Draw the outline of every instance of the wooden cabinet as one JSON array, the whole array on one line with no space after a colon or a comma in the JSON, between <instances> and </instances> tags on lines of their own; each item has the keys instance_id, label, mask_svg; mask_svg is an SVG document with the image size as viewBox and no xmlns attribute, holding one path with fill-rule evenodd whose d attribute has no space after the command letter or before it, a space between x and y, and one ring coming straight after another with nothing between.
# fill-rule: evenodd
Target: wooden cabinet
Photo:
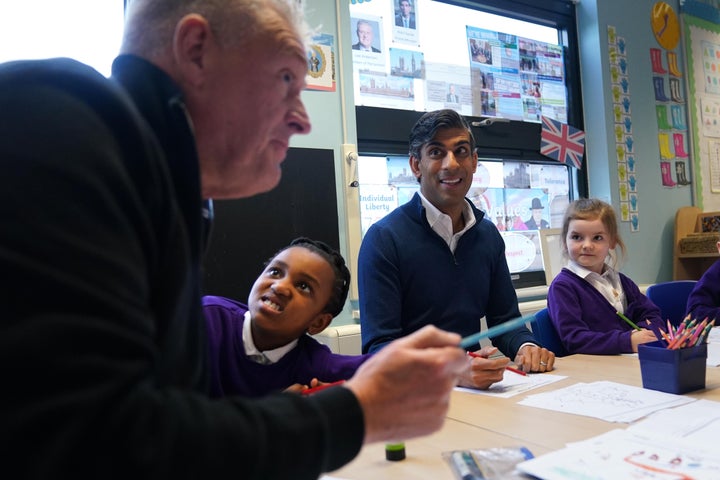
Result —
<instances>
[{"instance_id":1,"label":"wooden cabinet","mask_svg":"<svg viewBox=\"0 0 720 480\"><path fill-rule=\"evenodd\" d=\"M713 253L681 253L680 240L697 231L697 222L698 216L702 211L699 207L680 207L676 214L675 221L673 267L673 280L698 280L702 275L720 256L717 252Z\"/></svg>"}]
</instances>

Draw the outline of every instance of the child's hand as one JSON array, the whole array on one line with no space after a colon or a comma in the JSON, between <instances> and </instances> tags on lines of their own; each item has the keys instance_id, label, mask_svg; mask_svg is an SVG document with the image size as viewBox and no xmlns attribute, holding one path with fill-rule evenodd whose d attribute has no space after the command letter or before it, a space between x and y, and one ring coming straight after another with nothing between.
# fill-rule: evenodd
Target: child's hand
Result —
<instances>
[{"instance_id":1,"label":"child's hand","mask_svg":"<svg viewBox=\"0 0 720 480\"><path fill-rule=\"evenodd\" d=\"M283 392L286 393L296 393L300 394L301 393L309 388L307 385L296 383L286 388Z\"/></svg>"},{"instance_id":2,"label":"child's hand","mask_svg":"<svg viewBox=\"0 0 720 480\"><path fill-rule=\"evenodd\" d=\"M655 334L652 330L642 329L634 331L631 335L631 345L634 353L638 351L638 345L640 344L652 342L658 340Z\"/></svg>"},{"instance_id":3,"label":"child's hand","mask_svg":"<svg viewBox=\"0 0 720 480\"><path fill-rule=\"evenodd\" d=\"M286 393L302 393L309 389L317 387L326 383L320 382L317 378L313 378L311 381L309 386L307 385L297 383L292 385L288 387L283 391Z\"/></svg>"},{"instance_id":4,"label":"child's hand","mask_svg":"<svg viewBox=\"0 0 720 480\"><path fill-rule=\"evenodd\" d=\"M329 387L341 384L345 382L345 380L340 380L333 382L321 382L315 378L313 378L310 383L311 387L301 392L303 395L311 394Z\"/></svg>"}]
</instances>

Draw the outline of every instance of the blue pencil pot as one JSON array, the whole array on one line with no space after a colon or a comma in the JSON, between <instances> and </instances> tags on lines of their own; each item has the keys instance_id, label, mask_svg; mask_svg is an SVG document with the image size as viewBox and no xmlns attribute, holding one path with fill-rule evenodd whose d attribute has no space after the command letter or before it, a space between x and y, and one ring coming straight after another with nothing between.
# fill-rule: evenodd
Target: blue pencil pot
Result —
<instances>
[{"instance_id":1,"label":"blue pencil pot","mask_svg":"<svg viewBox=\"0 0 720 480\"><path fill-rule=\"evenodd\" d=\"M666 348L664 342L658 341L639 345L638 349L643 387L668 393L681 394L705 388L706 374L707 343L692 347L673 350Z\"/></svg>"}]
</instances>

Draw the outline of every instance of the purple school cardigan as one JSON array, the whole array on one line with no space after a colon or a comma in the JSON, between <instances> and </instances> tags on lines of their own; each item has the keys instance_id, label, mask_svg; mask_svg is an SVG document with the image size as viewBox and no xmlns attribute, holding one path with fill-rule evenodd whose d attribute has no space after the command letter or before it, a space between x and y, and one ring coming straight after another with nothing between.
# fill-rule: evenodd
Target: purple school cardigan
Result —
<instances>
[{"instance_id":1,"label":"purple school cardigan","mask_svg":"<svg viewBox=\"0 0 720 480\"><path fill-rule=\"evenodd\" d=\"M313 377L323 382L332 382L350 378L358 368L371 355L345 355L335 354L327 347L308 335L300 337L297 345L275 364L263 365L250 360L245 354L242 336L244 317L248 309L246 305L227 298L215 296L204 296L203 301L203 309L207 326L209 346L210 395L216 397L239 394L250 397L257 397L282 390L295 383L309 385Z\"/></svg>"}]
</instances>

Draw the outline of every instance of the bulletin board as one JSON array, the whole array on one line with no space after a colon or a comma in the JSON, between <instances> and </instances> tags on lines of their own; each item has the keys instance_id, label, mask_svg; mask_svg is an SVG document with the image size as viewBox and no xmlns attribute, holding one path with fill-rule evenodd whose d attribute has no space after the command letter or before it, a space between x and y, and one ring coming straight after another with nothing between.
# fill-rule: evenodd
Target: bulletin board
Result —
<instances>
[{"instance_id":1,"label":"bulletin board","mask_svg":"<svg viewBox=\"0 0 720 480\"><path fill-rule=\"evenodd\" d=\"M291 148L282 166L282 177L278 186L269 192L245 199L214 201L214 219L209 243L204 260L204 294L230 297L244 303L255 280L261 272L266 261L281 248L287 245L296 237L303 236L322 241L339 250L338 210L333 150Z\"/></svg>"},{"instance_id":2,"label":"bulletin board","mask_svg":"<svg viewBox=\"0 0 720 480\"><path fill-rule=\"evenodd\" d=\"M694 196L696 205L703 210L720 210L720 22L720 11L706 3L686 0L681 10L685 55L688 64L687 73L689 120L692 132Z\"/></svg>"}]
</instances>

